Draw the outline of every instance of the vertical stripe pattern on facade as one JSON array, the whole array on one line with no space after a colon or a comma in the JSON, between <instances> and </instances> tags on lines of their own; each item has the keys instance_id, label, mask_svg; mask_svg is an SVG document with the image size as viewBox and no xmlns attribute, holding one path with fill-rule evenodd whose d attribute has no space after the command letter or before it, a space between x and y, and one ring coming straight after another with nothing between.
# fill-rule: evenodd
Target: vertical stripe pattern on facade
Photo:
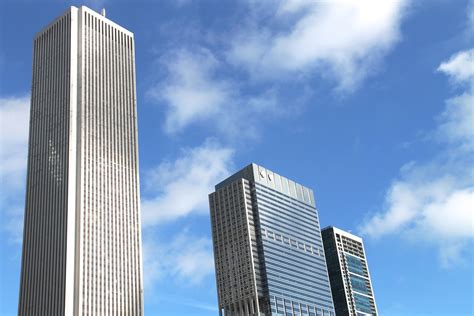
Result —
<instances>
[{"instance_id":1,"label":"vertical stripe pattern on facade","mask_svg":"<svg viewBox=\"0 0 474 316\"><path fill-rule=\"evenodd\" d=\"M70 95L69 90L70 78L71 14L67 13L49 26L34 39L33 48L33 75L31 97L28 165L24 223L22 263L19 302L19 315L63 315L65 307L67 222L68 218L68 168Z\"/></svg>"},{"instance_id":2,"label":"vertical stripe pattern on facade","mask_svg":"<svg viewBox=\"0 0 474 316\"><path fill-rule=\"evenodd\" d=\"M138 162L134 41L132 33L86 7L77 8L71 7L68 11L39 34L34 43L33 78L24 237L19 311L21 315L143 315L143 290Z\"/></svg>"},{"instance_id":3,"label":"vertical stripe pattern on facade","mask_svg":"<svg viewBox=\"0 0 474 316\"><path fill-rule=\"evenodd\" d=\"M100 314L113 315L139 315L143 314L142 295L139 207L136 109L134 55L134 42L132 33L125 32L91 10L81 10L83 44L82 59L83 69L81 99L81 116L82 120L81 137L81 181L82 225L81 234L82 268L81 305L82 315Z\"/></svg>"},{"instance_id":4,"label":"vertical stripe pattern on facade","mask_svg":"<svg viewBox=\"0 0 474 316\"><path fill-rule=\"evenodd\" d=\"M259 315L259 301L258 296L262 291L258 278L259 274L255 230L249 181L241 179L230 184L209 195L209 199L211 211L211 224L214 243L214 249L216 272L216 280L218 291L219 314L232 315Z\"/></svg>"}]
</instances>

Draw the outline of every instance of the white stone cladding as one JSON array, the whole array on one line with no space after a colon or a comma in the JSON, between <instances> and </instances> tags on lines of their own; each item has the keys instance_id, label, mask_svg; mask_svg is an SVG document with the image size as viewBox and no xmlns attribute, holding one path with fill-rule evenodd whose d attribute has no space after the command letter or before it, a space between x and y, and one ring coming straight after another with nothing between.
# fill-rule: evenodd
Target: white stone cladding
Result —
<instances>
[{"instance_id":1,"label":"white stone cladding","mask_svg":"<svg viewBox=\"0 0 474 316\"><path fill-rule=\"evenodd\" d=\"M71 7L36 36L34 41L33 74L24 234L19 309L19 315L143 315L143 291L137 131L134 41L132 33L86 7Z\"/></svg>"}]
</instances>

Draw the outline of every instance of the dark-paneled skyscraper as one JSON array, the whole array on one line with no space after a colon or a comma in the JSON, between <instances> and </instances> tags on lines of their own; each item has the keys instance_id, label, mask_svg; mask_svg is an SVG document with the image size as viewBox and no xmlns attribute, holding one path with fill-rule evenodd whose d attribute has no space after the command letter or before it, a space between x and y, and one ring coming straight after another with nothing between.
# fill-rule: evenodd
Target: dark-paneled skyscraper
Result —
<instances>
[{"instance_id":1,"label":"dark-paneled skyscraper","mask_svg":"<svg viewBox=\"0 0 474 316\"><path fill-rule=\"evenodd\" d=\"M143 315L143 293L138 165L134 39L132 33L97 13L85 7L72 7L37 34L34 40L28 163L19 308L19 315Z\"/></svg>"},{"instance_id":2,"label":"dark-paneled skyscraper","mask_svg":"<svg viewBox=\"0 0 474 316\"><path fill-rule=\"evenodd\" d=\"M339 316L354 316L377 315L376 305L370 276L369 272L362 239L352 234L334 227L327 227L322 230L322 234L332 292L336 313Z\"/></svg>"},{"instance_id":3,"label":"dark-paneled skyscraper","mask_svg":"<svg viewBox=\"0 0 474 316\"><path fill-rule=\"evenodd\" d=\"M334 310L320 230L320 226L312 190L255 164L251 164L215 186L215 190L209 197L218 295L219 315L279 315L334 316Z\"/></svg>"}]
</instances>

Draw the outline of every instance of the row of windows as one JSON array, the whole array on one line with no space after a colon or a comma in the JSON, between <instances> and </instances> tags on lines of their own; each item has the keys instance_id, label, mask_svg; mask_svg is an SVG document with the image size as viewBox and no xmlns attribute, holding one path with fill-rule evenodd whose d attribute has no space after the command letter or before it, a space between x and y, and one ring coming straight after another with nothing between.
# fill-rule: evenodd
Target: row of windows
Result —
<instances>
[{"instance_id":1,"label":"row of windows","mask_svg":"<svg viewBox=\"0 0 474 316\"><path fill-rule=\"evenodd\" d=\"M262 228L262 232L261 233L263 237L283 244L308 253L322 257L324 257L324 252L320 248L294 238L295 237L278 232L274 232L266 228Z\"/></svg>"},{"instance_id":2,"label":"row of windows","mask_svg":"<svg viewBox=\"0 0 474 316\"><path fill-rule=\"evenodd\" d=\"M331 309L323 308L320 306L292 300L285 297L277 296L271 296L270 301L272 315L277 315L306 316L335 316L334 311Z\"/></svg>"}]
</instances>

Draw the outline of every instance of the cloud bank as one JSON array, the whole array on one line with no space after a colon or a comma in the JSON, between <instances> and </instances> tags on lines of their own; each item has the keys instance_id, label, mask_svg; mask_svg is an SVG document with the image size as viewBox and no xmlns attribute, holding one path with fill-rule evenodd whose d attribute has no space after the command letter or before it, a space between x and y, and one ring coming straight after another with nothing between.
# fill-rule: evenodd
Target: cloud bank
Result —
<instances>
[{"instance_id":1,"label":"cloud bank","mask_svg":"<svg viewBox=\"0 0 474 316\"><path fill-rule=\"evenodd\" d=\"M204 127L211 127L212 131L231 139L246 138L255 138L258 134L256 126L257 118L261 119L260 114L265 113L265 118L272 117L279 112L276 105L276 93L270 88L255 95L242 92L242 83L220 73L227 66L208 49L198 48L192 51L185 49L170 53L162 60L165 70L165 79L152 86L148 91L148 95L154 101L165 106L165 119L164 130L169 134L175 134L183 131L189 126L201 123Z\"/></svg>"},{"instance_id":2,"label":"cloud bank","mask_svg":"<svg viewBox=\"0 0 474 316\"><path fill-rule=\"evenodd\" d=\"M233 40L228 56L233 63L244 67L255 76L267 78L293 77L295 74L322 73L322 77L330 78L335 81L340 90L353 90L371 73L380 61L400 39L400 26L408 1L398 0L382 2L374 0L364 0L308 1L294 0L282 2L268 2L266 6L255 5L256 15L267 17L270 22L251 21L250 26L239 32Z\"/></svg>"},{"instance_id":3,"label":"cloud bank","mask_svg":"<svg viewBox=\"0 0 474 316\"><path fill-rule=\"evenodd\" d=\"M193 52L182 50L173 53L164 60L167 76L165 81L149 90L149 95L155 99L165 101L167 105L167 115L165 125L165 131L172 133L178 131L188 124L207 119L213 115L221 112L223 107L227 105L235 93L231 83L224 79L216 78L216 71L219 65L218 61L209 50L201 49Z\"/></svg>"},{"instance_id":4,"label":"cloud bank","mask_svg":"<svg viewBox=\"0 0 474 316\"><path fill-rule=\"evenodd\" d=\"M464 90L461 94L447 100L445 109L438 118L438 125L433 134L433 138L443 143L445 153L428 162L419 164L412 162L402 168L400 178L394 181L386 194L385 209L381 212L372 216L361 228L361 233L375 238L390 234L399 234L418 241L427 242L438 248L442 265L446 267L463 260L465 254L472 246L474 238L474 158L474 96L472 88L474 72L468 69L472 66L472 50L457 53L438 67L438 71L444 73L459 87Z\"/></svg>"},{"instance_id":5,"label":"cloud bank","mask_svg":"<svg viewBox=\"0 0 474 316\"><path fill-rule=\"evenodd\" d=\"M383 59L401 39L400 26L408 6L408 0L393 0L386 2L371 0L302 1L294 0L282 2L258 2L250 1L241 3L245 15L239 16L239 24L231 30L221 30L201 37L219 39L214 41L202 40L197 43L186 41L157 59L162 68L154 85L149 89L148 94L154 102L164 108L165 119L164 130L171 134L179 132L191 125L198 123L216 128L218 132L233 139L258 136L262 118L267 119L279 114L288 114L299 101L292 97L288 100L283 97L285 89L293 91L289 86L298 84L301 94L309 93L313 89L308 78L319 77L335 86L337 91L349 92L358 88L368 76L378 71Z\"/></svg>"},{"instance_id":6,"label":"cloud bank","mask_svg":"<svg viewBox=\"0 0 474 316\"><path fill-rule=\"evenodd\" d=\"M144 239L143 246L145 271L147 271L147 276L145 280L145 287L152 288L154 284L169 278L178 282L187 284L189 286L195 285L200 283L207 277L213 275L214 271L214 263L212 246L212 242L209 238L192 236L186 229L174 236L170 243L159 242L149 235Z\"/></svg>"}]
</instances>

